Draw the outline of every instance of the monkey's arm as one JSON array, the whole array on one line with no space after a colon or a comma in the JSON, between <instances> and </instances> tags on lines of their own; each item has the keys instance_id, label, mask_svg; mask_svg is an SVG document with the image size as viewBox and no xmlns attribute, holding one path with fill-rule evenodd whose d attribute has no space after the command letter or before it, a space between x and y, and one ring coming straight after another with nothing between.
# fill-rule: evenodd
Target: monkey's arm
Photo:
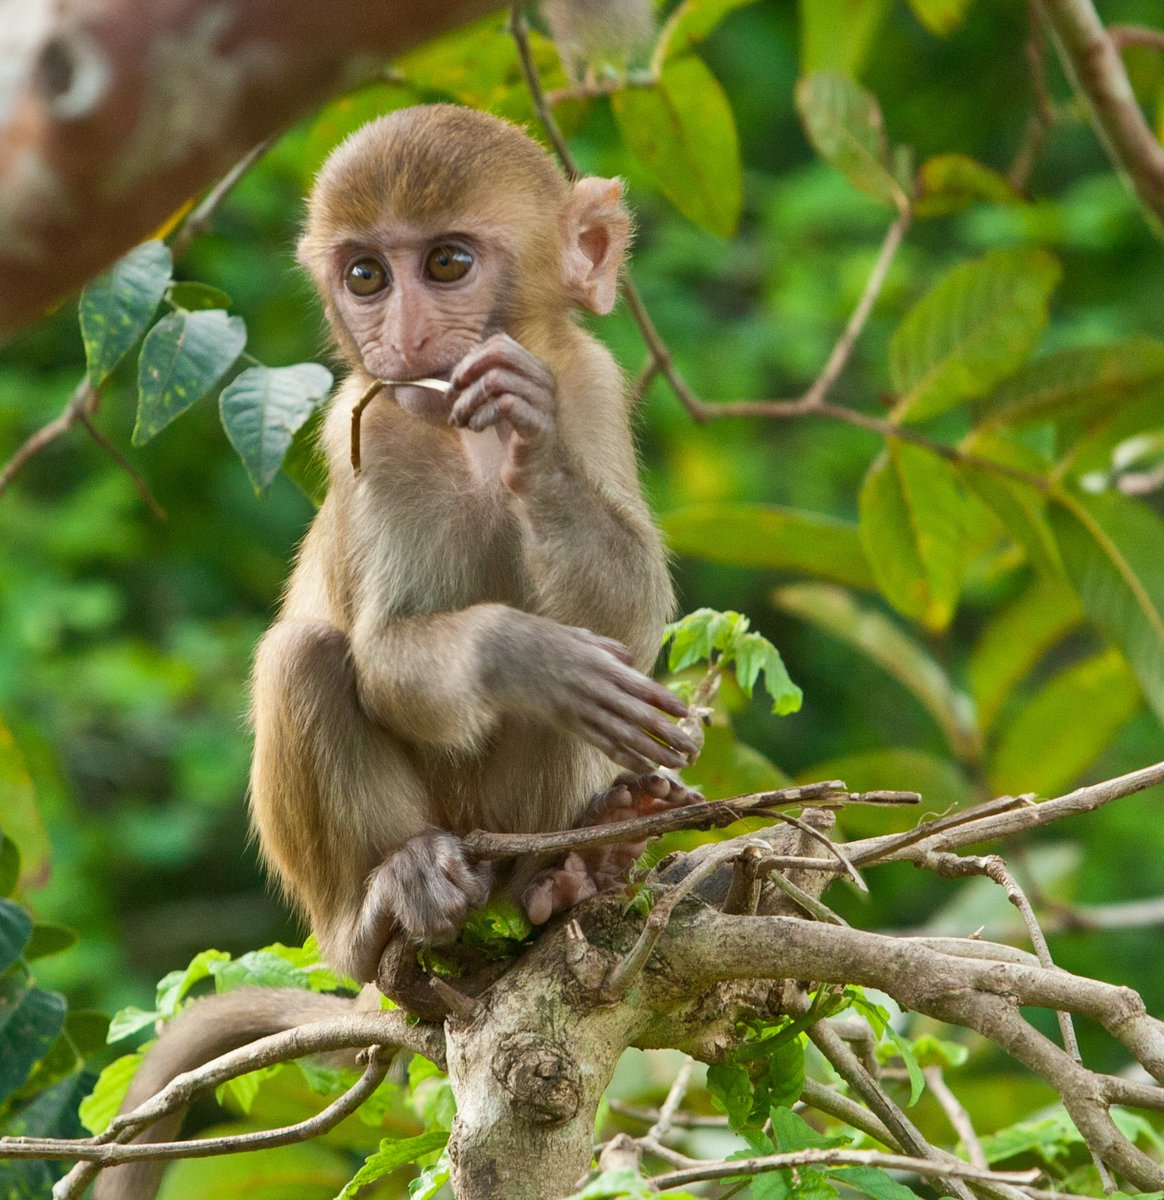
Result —
<instances>
[{"instance_id":1,"label":"monkey's arm","mask_svg":"<svg viewBox=\"0 0 1164 1200\"><path fill-rule=\"evenodd\" d=\"M465 358L452 375L455 399L449 423L475 431L502 424L508 457L501 477L514 497L523 528L523 550L530 578L537 581L537 611L564 624L583 626L628 644L640 666L650 666L656 656L660 631L672 608L672 592L663 549L640 493L619 372L607 355L587 340L562 355L566 362L562 377L587 380L584 391L576 387L563 397L549 368L509 336L495 334Z\"/></svg>"},{"instance_id":2,"label":"monkey's arm","mask_svg":"<svg viewBox=\"0 0 1164 1200\"><path fill-rule=\"evenodd\" d=\"M538 720L583 738L630 771L646 771L660 764L676 768L685 765L694 748L687 735L663 715L683 716L687 709L673 694L633 668L627 648L609 638L500 604L481 604L457 612L389 621L368 610L352 630L351 648L360 704L374 722L414 743L469 750L482 743L506 714Z\"/></svg>"}]
</instances>

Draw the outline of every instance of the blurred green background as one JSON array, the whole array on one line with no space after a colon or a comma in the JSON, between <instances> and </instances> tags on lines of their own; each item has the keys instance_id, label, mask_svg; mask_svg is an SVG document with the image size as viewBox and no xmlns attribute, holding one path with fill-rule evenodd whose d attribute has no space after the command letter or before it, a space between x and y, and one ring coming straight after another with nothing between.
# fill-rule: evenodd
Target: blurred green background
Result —
<instances>
[{"instance_id":1,"label":"blurred green background","mask_svg":"<svg viewBox=\"0 0 1164 1200\"><path fill-rule=\"evenodd\" d=\"M98 424L136 462L168 514L154 521L127 476L80 430L56 441L28 464L0 502L0 823L22 832L25 861L43 834L51 844L51 868L21 895L39 919L77 928L80 945L37 966L40 982L67 992L75 1005L149 1004L154 980L208 945L235 952L300 935L262 878L246 823L246 685L252 648L271 616L312 506L285 476L260 501L223 434L215 404L207 400L140 451L127 451L135 412L133 363L124 364L106 392ZM678 216L619 137L606 100L593 103L571 126L572 146L586 171L624 176L638 223L632 273L684 376L706 400L795 396L814 379L861 293L891 214L811 153L792 103L811 7L765 0L733 12L701 50L734 109L744 162L744 211L738 235L725 241ZM1029 183L1030 205L987 206L914 225L834 400L877 413L889 391L889 336L907 310L947 267L997 246L1043 245L1065 266L1041 349L1147 334L1164 338L1164 254L1053 67L1049 83L1063 110ZM853 786L923 787L931 810L991 793L979 767L956 768L939 731L918 701L858 651L774 607L772 589L795 576L678 557L673 565L684 611L705 605L742 611L778 646L807 699L800 714L779 720L736 696L735 729L789 777L843 774ZM960 151L1005 173L1019 149L1031 109L1026 6L1003 0L974 0L962 25L943 39L924 29L906 4L885 4L859 78L879 98L891 138L925 155ZM649 495L661 518L695 503L766 502L854 519L861 480L881 446L877 436L825 420L692 422L660 380L642 403L638 434ZM319 309L292 255L306 188L338 115L291 129L237 189L179 264L178 275L224 288L248 323L250 352L272 366L327 356ZM1096 904L1164 894L1164 833L1158 789L1027 839L1013 861L1053 901ZM73 303L0 350L0 460L59 411L85 366ZM873 927L922 927L946 904L954 930L996 921L1005 905L904 867L874 872L872 900L831 893L850 920ZM1051 944L1060 965L1139 988L1155 1012L1164 1008L1158 927L1104 933L1058 932ZM962 687L969 651L992 614L1029 579L1006 555L982 555L971 568L956 619L941 635L915 634ZM1064 784L1110 776L1163 757L1160 722L1141 704ZM633 376L646 350L623 307L593 326ZM1164 56L1133 49L1126 57L1141 99L1154 112L1164 94ZM1024 685L1026 692L1102 644L1081 630L1059 643ZM887 747L907 748L891 778L846 774L834 761ZM1107 22L1158 19L1155 0L1105 3ZM901 819L872 810L845 826L855 836L896 827ZM1084 1037L1101 1062L1111 1047Z\"/></svg>"}]
</instances>

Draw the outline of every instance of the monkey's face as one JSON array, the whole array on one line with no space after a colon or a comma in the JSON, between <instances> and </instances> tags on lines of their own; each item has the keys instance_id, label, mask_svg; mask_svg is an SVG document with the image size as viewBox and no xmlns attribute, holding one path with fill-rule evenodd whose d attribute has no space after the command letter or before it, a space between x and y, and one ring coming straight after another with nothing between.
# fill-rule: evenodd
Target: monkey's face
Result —
<instances>
[{"instance_id":1,"label":"monkey's face","mask_svg":"<svg viewBox=\"0 0 1164 1200\"><path fill-rule=\"evenodd\" d=\"M331 304L364 369L376 379L405 380L428 377L447 380L459 360L486 335L504 328L506 320L506 254L486 238L457 231L394 223L388 232L372 237L346 239L332 247L329 287ZM435 423L445 423L450 412L447 397L424 387L396 387L395 398L403 409Z\"/></svg>"}]
</instances>

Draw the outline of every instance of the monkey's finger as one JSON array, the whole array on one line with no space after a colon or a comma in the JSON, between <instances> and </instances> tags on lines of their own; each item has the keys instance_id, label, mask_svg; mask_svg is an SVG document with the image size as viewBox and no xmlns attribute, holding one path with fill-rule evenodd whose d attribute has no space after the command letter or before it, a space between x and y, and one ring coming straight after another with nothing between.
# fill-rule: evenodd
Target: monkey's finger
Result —
<instances>
[{"instance_id":1,"label":"monkey's finger","mask_svg":"<svg viewBox=\"0 0 1164 1200\"><path fill-rule=\"evenodd\" d=\"M454 370L449 380L455 388L464 388L489 370L498 367L513 370L527 376L542 388L551 391L555 389L555 379L552 372L544 363L508 334L500 333L492 336L478 346L468 352Z\"/></svg>"},{"instance_id":2,"label":"monkey's finger","mask_svg":"<svg viewBox=\"0 0 1164 1200\"><path fill-rule=\"evenodd\" d=\"M626 666L633 666L633 657L630 650L623 644L613 639L594 634L587 630L575 628L572 631L581 636L584 641L612 655Z\"/></svg>"},{"instance_id":3,"label":"monkey's finger","mask_svg":"<svg viewBox=\"0 0 1164 1200\"><path fill-rule=\"evenodd\" d=\"M686 703L664 686L633 669L620 671L614 677L620 689L656 709L679 718L687 717L689 711ZM679 731L684 738L690 739Z\"/></svg>"},{"instance_id":4,"label":"monkey's finger","mask_svg":"<svg viewBox=\"0 0 1164 1200\"><path fill-rule=\"evenodd\" d=\"M659 742L685 755L680 765L685 765L698 749L689 735L659 712L651 703L626 692L605 686L589 686L583 681L583 690L590 699L638 728L642 729Z\"/></svg>"},{"instance_id":5,"label":"monkey's finger","mask_svg":"<svg viewBox=\"0 0 1164 1200\"><path fill-rule=\"evenodd\" d=\"M637 725L607 710L595 709L588 712L582 721L587 728L599 732L619 753L614 753L602 747L605 753L621 765L640 773L649 772L660 764L677 769L687 765L687 756L654 739L644 730Z\"/></svg>"},{"instance_id":6,"label":"monkey's finger","mask_svg":"<svg viewBox=\"0 0 1164 1200\"><path fill-rule=\"evenodd\" d=\"M653 769L658 764L632 749L602 728L583 720L578 720L573 727L573 731L604 754L614 762L632 772L639 773Z\"/></svg>"}]
</instances>

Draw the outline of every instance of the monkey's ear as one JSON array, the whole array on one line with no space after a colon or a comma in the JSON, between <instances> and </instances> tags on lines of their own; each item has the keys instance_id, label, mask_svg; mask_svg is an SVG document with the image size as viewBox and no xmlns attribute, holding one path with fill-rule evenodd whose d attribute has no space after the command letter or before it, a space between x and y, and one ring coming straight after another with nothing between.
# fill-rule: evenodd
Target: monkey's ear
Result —
<instances>
[{"instance_id":1,"label":"monkey's ear","mask_svg":"<svg viewBox=\"0 0 1164 1200\"><path fill-rule=\"evenodd\" d=\"M566 227L564 234L564 280L568 294L580 306L601 315L609 313L615 304L618 276L630 235L629 217L621 202L622 186L620 180L589 177L576 181L565 215Z\"/></svg>"}]
</instances>

